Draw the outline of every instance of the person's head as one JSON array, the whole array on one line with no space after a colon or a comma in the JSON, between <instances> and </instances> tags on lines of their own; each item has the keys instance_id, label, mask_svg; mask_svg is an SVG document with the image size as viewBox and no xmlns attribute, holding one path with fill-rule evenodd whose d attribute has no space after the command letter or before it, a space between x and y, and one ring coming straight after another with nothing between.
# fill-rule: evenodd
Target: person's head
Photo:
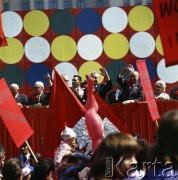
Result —
<instances>
[{"instance_id":1,"label":"person's head","mask_svg":"<svg viewBox=\"0 0 178 180\"><path fill-rule=\"evenodd\" d=\"M62 140L66 142L69 146L74 147L76 147L76 134L73 130L72 128L66 127L65 127L64 131L61 132L61 136Z\"/></svg>"},{"instance_id":2,"label":"person's head","mask_svg":"<svg viewBox=\"0 0 178 180\"><path fill-rule=\"evenodd\" d=\"M33 167L28 166L30 167L27 166L23 168L22 171L22 179L25 180L30 180L31 178L31 172L33 171Z\"/></svg>"},{"instance_id":3,"label":"person's head","mask_svg":"<svg viewBox=\"0 0 178 180\"><path fill-rule=\"evenodd\" d=\"M4 163L5 158L5 154L6 152L3 145L1 143L0 146L0 165L3 161Z\"/></svg>"},{"instance_id":4,"label":"person's head","mask_svg":"<svg viewBox=\"0 0 178 180\"><path fill-rule=\"evenodd\" d=\"M25 155L29 153L29 149L26 143L24 143L21 147L21 152L24 156Z\"/></svg>"},{"instance_id":5,"label":"person's head","mask_svg":"<svg viewBox=\"0 0 178 180\"><path fill-rule=\"evenodd\" d=\"M68 86L69 86L69 78L66 74L62 74L61 76Z\"/></svg>"},{"instance_id":6,"label":"person's head","mask_svg":"<svg viewBox=\"0 0 178 180\"><path fill-rule=\"evenodd\" d=\"M81 76L77 75L74 75L72 81L72 86L73 88L77 88L81 86L82 80Z\"/></svg>"},{"instance_id":7,"label":"person's head","mask_svg":"<svg viewBox=\"0 0 178 180\"><path fill-rule=\"evenodd\" d=\"M125 134L121 133L115 133L109 135L103 139L103 140L97 149L94 153L92 160L90 174L91 177L98 178L103 178L107 175L105 174L107 167L107 163L114 163L109 165L113 165L115 172L112 173L114 173L114 177L119 178L127 177L127 172L131 166L131 165L136 164L137 164L137 162L135 158L136 153L139 151L139 146L136 140L130 135ZM123 172L119 171L116 167L116 164L121 160L122 162L123 160L121 169L122 167Z\"/></svg>"},{"instance_id":8,"label":"person's head","mask_svg":"<svg viewBox=\"0 0 178 180\"><path fill-rule=\"evenodd\" d=\"M44 90L44 83L40 81L36 81L33 87L35 93L37 94L41 94Z\"/></svg>"},{"instance_id":9,"label":"person's head","mask_svg":"<svg viewBox=\"0 0 178 180\"><path fill-rule=\"evenodd\" d=\"M21 163L19 159L15 158L10 158L9 160L4 163L4 166L2 171L3 179L4 180L20 180L22 179L21 172Z\"/></svg>"},{"instance_id":10,"label":"person's head","mask_svg":"<svg viewBox=\"0 0 178 180\"><path fill-rule=\"evenodd\" d=\"M157 81L156 81L154 89L155 93L158 95L164 92L165 92L166 88L166 83L164 81L160 80L159 80Z\"/></svg>"},{"instance_id":11,"label":"person's head","mask_svg":"<svg viewBox=\"0 0 178 180\"><path fill-rule=\"evenodd\" d=\"M87 81L86 80L81 83L81 88L86 89L87 85Z\"/></svg>"},{"instance_id":12,"label":"person's head","mask_svg":"<svg viewBox=\"0 0 178 180\"><path fill-rule=\"evenodd\" d=\"M34 179L37 180L51 180L52 178L52 174L54 170L54 163L52 159L46 158L42 160L41 160L34 169Z\"/></svg>"},{"instance_id":13,"label":"person's head","mask_svg":"<svg viewBox=\"0 0 178 180\"><path fill-rule=\"evenodd\" d=\"M96 86L97 85L99 81L100 75L97 71L93 71L91 74L91 76L94 80L94 86Z\"/></svg>"},{"instance_id":14,"label":"person's head","mask_svg":"<svg viewBox=\"0 0 178 180\"><path fill-rule=\"evenodd\" d=\"M32 154L30 156L30 166L31 166L35 167L37 164L37 163L34 158ZM41 159L41 154L39 153L34 153L35 156L38 161L38 163Z\"/></svg>"},{"instance_id":15,"label":"person's head","mask_svg":"<svg viewBox=\"0 0 178 180\"><path fill-rule=\"evenodd\" d=\"M135 84L138 80L139 79L139 75L137 71L131 71L129 75L129 80L131 85Z\"/></svg>"},{"instance_id":16,"label":"person's head","mask_svg":"<svg viewBox=\"0 0 178 180\"><path fill-rule=\"evenodd\" d=\"M19 86L16 84L14 83L10 85L10 90L13 96L15 97L16 95L19 91Z\"/></svg>"}]
</instances>

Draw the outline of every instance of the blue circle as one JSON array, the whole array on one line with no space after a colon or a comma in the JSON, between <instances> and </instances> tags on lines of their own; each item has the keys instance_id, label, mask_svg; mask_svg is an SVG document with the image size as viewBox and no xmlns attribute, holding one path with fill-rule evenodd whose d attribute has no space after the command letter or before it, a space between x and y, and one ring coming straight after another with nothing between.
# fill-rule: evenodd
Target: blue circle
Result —
<instances>
[{"instance_id":1,"label":"blue circle","mask_svg":"<svg viewBox=\"0 0 178 180\"><path fill-rule=\"evenodd\" d=\"M0 78L5 78L6 81L8 85L9 85L13 83L15 83L19 85L20 88L23 84L25 80L25 77L24 70L17 65L8 65L4 67L0 73Z\"/></svg>"},{"instance_id":2,"label":"blue circle","mask_svg":"<svg viewBox=\"0 0 178 180\"><path fill-rule=\"evenodd\" d=\"M76 21L77 27L78 25L79 30L85 34L92 34L94 33L100 28L101 24L101 17L98 12L92 9L88 8L89 9L83 9L78 15Z\"/></svg>"},{"instance_id":3,"label":"blue circle","mask_svg":"<svg viewBox=\"0 0 178 180\"><path fill-rule=\"evenodd\" d=\"M151 60L147 59L145 60L148 71L150 78L151 81L155 79L157 75L156 66ZM135 70L137 70L136 63L133 64Z\"/></svg>"},{"instance_id":4,"label":"blue circle","mask_svg":"<svg viewBox=\"0 0 178 180\"><path fill-rule=\"evenodd\" d=\"M28 84L32 87L33 87L34 83L37 81L42 81L44 84L44 86L48 86L48 82L46 80L45 76L48 72L51 75L52 74L50 69L45 65L44 64L36 63L38 64L34 64L30 66L26 72L26 80Z\"/></svg>"},{"instance_id":5,"label":"blue circle","mask_svg":"<svg viewBox=\"0 0 178 180\"><path fill-rule=\"evenodd\" d=\"M111 62L106 66L106 69L112 81L113 85L116 85L117 83L117 78L119 74L120 74L122 69L128 65L123 61L121 60L115 60ZM124 77L125 78L127 79L129 75L129 73L127 72Z\"/></svg>"}]
</instances>

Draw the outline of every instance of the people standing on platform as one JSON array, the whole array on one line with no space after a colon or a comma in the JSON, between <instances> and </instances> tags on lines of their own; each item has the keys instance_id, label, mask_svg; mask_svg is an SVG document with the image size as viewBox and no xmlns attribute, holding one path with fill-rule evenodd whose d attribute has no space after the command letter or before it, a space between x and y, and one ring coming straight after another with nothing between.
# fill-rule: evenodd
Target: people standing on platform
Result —
<instances>
[{"instance_id":1,"label":"people standing on platform","mask_svg":"<svg viewBox=\"0 0 178 180\"><path fill-rule=\"evenodd\" d=\"M170 98L169 94L165 93L166 89L166 83L164 81L160 80L156 81L154 89L155 98L158 99L166 100L170 100Z\"/></svg>"},{"instance_id":2,"label":"people standing on platform","mask_svg":"<svg viewBox=\"0 0 178 180\"><path fill-rule=\"evenodd\" d=\"M122 103L125 104L137 102L143 101L144 99L144 95L143 91L142 86L139 80L139 76L138 72L134 70L132 65L130 63L127 67L123 68L117 79L118 84L120 84L122 90L122 94L120 98L122 98ZM127 71L130 71L129 76L128 80L124 79L124 76Z\"/></svg>"},{"instance_id":3,"label":"people standing on platform","mask_svg":"<svg viewBox=\"0 0 178 180\"><path fill-rule=\"evenodd\" d=\"M20 88L19 90L19 85L14 83L13 82L10 86L10 90L16 101L18 106L21 108L23 108L23 107L28 105L28 100L27 95L23 94L20 94L19 92Z\"/></svg>"},{"instance_id":4,"label":"people standing on platform","mask_svg":"<svg viewBox=\"0 0 178 180\"><path fill-rule=\"evenodd\" d=\"M90 160L90 158L86 155L82 153L77 152L76 149L77 145L76 144L76 135L74 131L71 128L67 127L66 126L63 132L62 130L61 137L62 140L55 154L54 161L55 166L55 170L57 174L58 178L58 180L64 180L68 179L70 180L74 180L78 178L78 173L86 167ZM77 161L79 160L80 162Z\"/></svg>"},{"instance_id":5,"label":"people standing on platform","mask_svg":"<svg viewBox=\"0 0 178 180\"><path fill-rule=\"evenodd\" d=\"M93 71L90 76L94 79L94 88L95 90L100 96L103 100L106 100L107 93L113 88L112 82L108 74L106 69L103 67L101 68L100 69L100 73L96 72L98 71ZM100 75L100 74L105 78L106 82L107 83L99 83Z\"/></svg>"},{"instance_id":6,"label":"people standing on platform","mask_svg":"<svg viewBox=\"0 0 178 180\"><path fill-rule=\"evenodd\" d=\"M33 88L34 89L34 93L28 98L28 102L29 106L47 106L49 105L50 95L50 91L46 92L44 90L44 83L40 81L36 81ZM47 73L46 78L48 83L50 87L51 90L53 84L51 80L51 76L48 74Z\"/></svg>"},{"instance_id":7,"label":"people standing on platform","mask_svg":"<svg viewBox=\"0 0 178 180\"><path fill-rule=\"evenodd\" d=\"M84 91L81 87L82 80L81 76L77 75L74 75L72 81L72 85L71 89L82 104L85 104L85 100L83 99L84 93Z\"/></svg>"}]
</instances>

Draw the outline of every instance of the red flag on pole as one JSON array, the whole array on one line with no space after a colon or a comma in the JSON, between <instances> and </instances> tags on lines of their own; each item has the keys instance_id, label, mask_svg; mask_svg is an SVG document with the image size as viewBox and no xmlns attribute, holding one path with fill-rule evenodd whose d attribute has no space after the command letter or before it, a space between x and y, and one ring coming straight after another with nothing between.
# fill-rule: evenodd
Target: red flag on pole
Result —
<instances>
[{"instance_id":1,"label":"red flag on pole","mask_svg":"<svg viewBox=\"0 0 178 180\"><path fill-rule=\"evenodd\" d=\"M44 151L43 155L46 157L54 157L54 152L56 148L59 144L60 137L60 133L64 130L66 124L67 126L72 128L81 118L85 116L85 109L84 107L72 91L64 81L63 79L58 72L54 69L54 79L53 86L50 98L49 116L50 118L48 122L47 122L45 138L44 139Z\"/></svg>"},{"instance_id":2,"label":"red flag on pole","mask_svg":"<svg viewBox=\"0 0 178 180\"><path fill-rule=\"evenodd\" d=\"M31 128L23 114L21 110L18 106L15 100L6 83L4 78L0 80L0 115L2 119L3 122L7 128L11 136L15 143L18 148L31 136L34 132Z\"/></svg>"},{"instance_id":3,"label":"red flag on pole","mask_svg":"<svg viewBox=\"0 0 178 180\"><path fill-rule=\"evenodd\" d=\"M136 63L138 70L140 78L144 93L147 103L153 122L154 121L158 120L160 117L158 110L157 104L155 99L151 83L147 69L146 65L145 60L138 60Z\"/></svg>"},{"instance_id":4,"label":"red flag on pole","mask_svg":"<svg viewBox=\"0 0 178 180\"><path fill-rule=\"evenodd\" d=\"M5 46L7 46L7 42L3 31L2 16L2 1L0 0L0 47Z\"/></svg>"},{"instance_id":5,"label":"red flag on pole","mask_svg":"<svg viewBox=\"0 0 178 180\"><path fill-rule=\"evenodd\" d=\"M177 7L177 1L175 0L154 0L154 4L153 2L155 13L157 20L159 30L164 52L166 64L166 66L170 66L173 65L178 64L178 50L177 52L178 46L178 23L176 23L178 18Z\"/></svg>"}]
</instances>

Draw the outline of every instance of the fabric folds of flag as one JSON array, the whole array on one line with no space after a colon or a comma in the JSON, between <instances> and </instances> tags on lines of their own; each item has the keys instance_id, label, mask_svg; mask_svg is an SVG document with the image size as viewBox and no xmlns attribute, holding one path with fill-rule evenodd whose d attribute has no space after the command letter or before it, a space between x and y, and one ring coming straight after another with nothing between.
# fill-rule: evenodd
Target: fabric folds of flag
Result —
<instances>
[{"instance_id":1,"label":"fabric folds of flag","mask_svg":"<svg viewBox=\"0 0 178 180\"><path fill-rule=\"evenodd\" d=\"M44 139L43 154L44 157L49 157L53 158L55 149L57 148L60 142L60 135L63 130L64 130L65 126L66 125L72 128L84 115L85 117L85 109L84 107L71 90L57 71L54 68L54 79L53 86L50 98L49 115L50 118L46 124L46 130Z\"/></svg>"}]
</instances>

